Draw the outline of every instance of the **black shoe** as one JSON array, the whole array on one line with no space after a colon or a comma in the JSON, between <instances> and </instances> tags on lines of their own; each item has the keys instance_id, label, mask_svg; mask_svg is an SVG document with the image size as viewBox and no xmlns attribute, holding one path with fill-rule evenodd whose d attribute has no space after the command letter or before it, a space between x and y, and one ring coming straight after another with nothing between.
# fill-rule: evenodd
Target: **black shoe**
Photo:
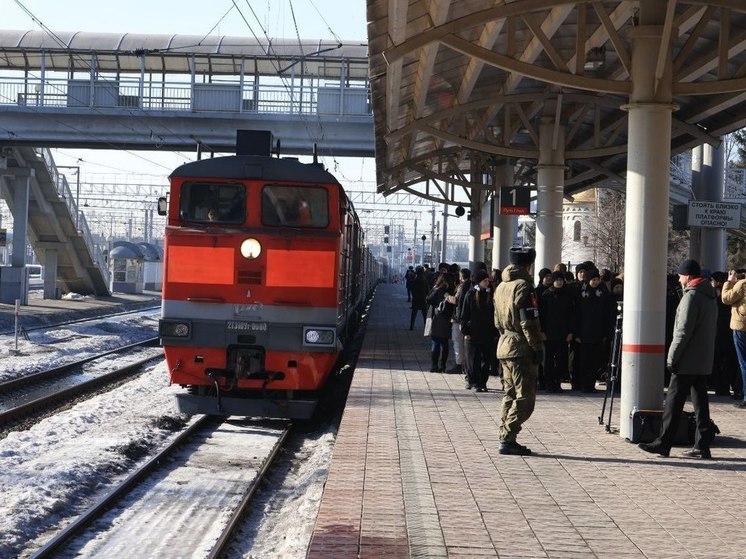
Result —
<instances>
[{"instance_id":1,"label":"black shoe","mask_svg":"<svg viewBox=\"0 0 746 559\"><path fill-rule=\"evenodd\" d=\"M429 371L430 372L437 372L438 370L436 366L432 366Z\"/></svg>"},{"instance_id":2,"label":"black shoe","mask_svg":"<svg viewBox=\"0 0 746 559\"><path fill-rule=\"evenodd\" d=\"M746 408L746 400L741 400L743 401L736 402L734 405L735 407L740 408Z\"/></svg>"},{"instance_id":3,"label":"black shoe","mask_svg":"<svg viewBox=\"0 0 746 559\"><path fill-rule=\"evenodd\" d=\"M470 390L476 387L472 384L467 381L465 384L465 388L466 390Z\"/></svg>"},{"instance_id":4,"label":"black shoe","mask_svg":"<svg viewBox=\"0 0 746 559\"><path fill-rule=\"evenodd\" d=\"M476 392L488 392L487 388L485 387L477 387L476 390Z\"/></svg>"},{"instance_id":5,"label":"black shoe","mask_svg":"<svg viewBox=\"0 0 746 559\"><path fill-rule=\"evenodd\" d=\"M682 457L700 459L712 459L712 457L710 449L701 450L697 448L692 448L692 449L681 452Z\"/></svg>"},{"instance_id":6,"label":"black shoe","mask_svg":"<svg viewBox=\"0 0 746 559\"><path fill-rule=\"evenodd\" d=\"M653 454L658 454L664 457L668 457L670 453L670 449L665 448L661 445L656 443L641 443L637 446L644 451Z\"/></svg>"},{"instance_id":7,"label":"black shoe","mask_svg":"<svg viewBox=\"0 0 746 559\"><path fill-rule=\"evenodd\" d=\"M501 441L500 446L498 450L499 454L508 455L513 455L524 456L531 455L531 450L525 446L521 445L515 441Z\"/></svg>"},{"instance_id":8,"label":"black shoe","mask_svg":"<svg viewBox=\"0 0 746 559\"><path fill-rule=\"evenodd\" d=\"M462 368L461 365L456 365L450 369L447 370L446 373L451 374L459 374L462 372Z\"/></svg>"}]
</instances>

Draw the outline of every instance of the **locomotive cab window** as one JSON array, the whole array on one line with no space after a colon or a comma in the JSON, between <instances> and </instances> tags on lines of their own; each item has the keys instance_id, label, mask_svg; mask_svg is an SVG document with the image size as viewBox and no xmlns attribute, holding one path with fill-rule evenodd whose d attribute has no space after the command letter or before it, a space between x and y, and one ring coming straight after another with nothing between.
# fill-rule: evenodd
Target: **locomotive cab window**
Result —
<instances>
[{"instance_id":1,"label":"locomotive cab window","mask_svg":"<svg viewBox=\"0 0 746 559\"><path fill-rule=\"evenodd\" d=\"M328 191L321 187L301 187L282 185L266 185L262 191L262 204L261 213L263 225L278 226L320 228L327 227L329 223L328 200Z\"/></svg>"},{"instance_id":2,"label":"locomotive cab window","mask_svg":"<svg viewBox=\"0 0 746 559\"><path fill-rule=\"evenodd\" d=\"M188 182L181 186L180 195L180 216L181 220L210 223L211 222L229 224L245 223L246 217L246 196L245 187L241 184L233 184L194 182Z\"/></svg>"}]
</instances>

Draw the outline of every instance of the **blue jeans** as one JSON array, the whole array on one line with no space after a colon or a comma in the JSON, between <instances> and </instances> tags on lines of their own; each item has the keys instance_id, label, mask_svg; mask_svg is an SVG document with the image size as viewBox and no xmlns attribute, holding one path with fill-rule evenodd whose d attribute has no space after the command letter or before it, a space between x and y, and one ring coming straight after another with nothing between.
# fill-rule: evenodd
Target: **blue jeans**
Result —
<instances>
[{"instance_id":1,"label":"blue jeans","mask_svg":"<svg viewBox=\"0 0 746 559\"><path fill-rule=\"evenodd\" d=\"M742 386L746 386L746 331L734 330L733 333L733 338L742 378L743 384ZM744 396L744 401L746 401L746 390Z\"/></svg>"}]
</instances>

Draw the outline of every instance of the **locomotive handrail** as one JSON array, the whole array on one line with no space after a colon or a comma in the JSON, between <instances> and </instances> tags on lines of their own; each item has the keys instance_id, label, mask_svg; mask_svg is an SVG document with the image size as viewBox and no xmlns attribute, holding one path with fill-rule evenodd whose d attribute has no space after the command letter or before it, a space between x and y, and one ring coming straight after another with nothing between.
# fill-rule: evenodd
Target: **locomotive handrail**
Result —
<instances>
[{"instance_id":1,"label":"locomotive handrail","mask_svg":"<svg viewBox=\"0 0 746 559\"><path fill-rule=\"evenodd\" d=\"M225 303L225 299L220 297L188 297L185 299L189 302L206 303Z\"/></svg>"}]
</instances>

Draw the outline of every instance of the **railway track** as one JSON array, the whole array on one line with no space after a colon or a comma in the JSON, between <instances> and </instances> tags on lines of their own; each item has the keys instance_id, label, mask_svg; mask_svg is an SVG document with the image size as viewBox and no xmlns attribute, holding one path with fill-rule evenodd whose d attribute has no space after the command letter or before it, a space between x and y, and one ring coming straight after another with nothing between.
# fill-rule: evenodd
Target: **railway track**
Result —
<instances>
[{"instance_id":1,"label":"railway track","mask_svg":"<svg viewBox=\"0 0 746 559\"><path fill-rule=\"evenodd\" d=\"M139 342L111 350L51 369L30 374L0 383L0 392L3 396L0 406L0 426L26 418L36 413L47 409L81 394L95 390L138 372L149 362L162 357L161 351L149 351L143 358L112 370L103 372L94 371L97 361L108 359L115 355L156 346L159 338L154 337Z\"/></svg>"},{"instance_id":2,"label":"railway track","mask_svg":"<svg viewBox=\"0 0 746 559\"><path fill-rule=\"evenodd\" d=\"M43 324L35 326L24 326L21 320L21 325L22 331L29 332L33 332L43 330L51 330L57 328L69 326L104 319L114 319L126 317L131 315L144 314L150 312L155 312L160 310L160 305L140 308L120 312L84 317L78 319L49 324ZM0 336L13 336L15 332L13 328L0 330Z\"/></svg>"},{"instance_id":3,"label":"railway track","mask_svg":"<svg viewBox=\"0 0 746 559\"><path fill-rule=\"evenodd\" d=\"M62 552L64 556L95 557L155 556L160 557L219 557L229 544L265 475L282 448L290 430L289 422L222 421L202 415L167 446L130 475L32 555L34 559L53 557ZM233 510L227 518L224 510Z\"/></svg>"}]
</instances>

